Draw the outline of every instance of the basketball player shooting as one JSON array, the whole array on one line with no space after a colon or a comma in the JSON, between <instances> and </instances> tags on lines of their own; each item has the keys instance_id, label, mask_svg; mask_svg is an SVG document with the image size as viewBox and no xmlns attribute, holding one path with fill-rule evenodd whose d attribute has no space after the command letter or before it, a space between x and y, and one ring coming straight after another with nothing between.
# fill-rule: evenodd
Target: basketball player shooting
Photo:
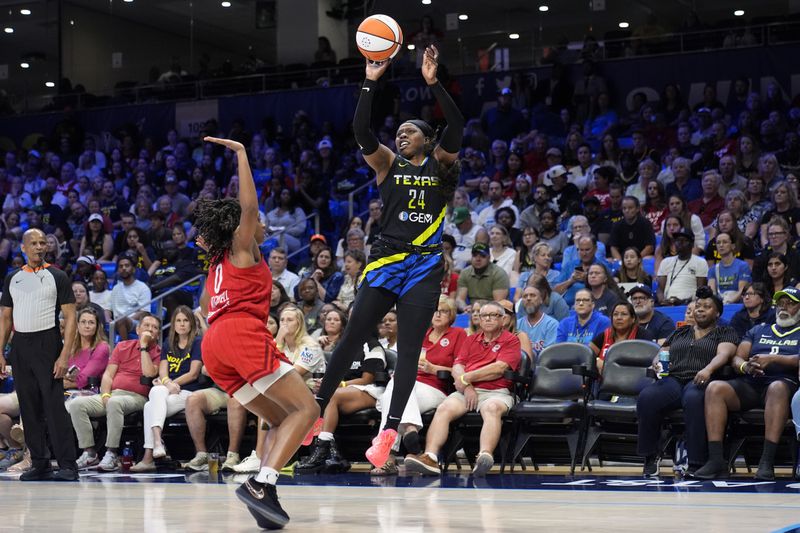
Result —
<instances>
[{"instance_id":1,"label":"basketball player shooting","mask_svg":"<svg viewBox=\"0 0 800 533\"><path fill-rule=\"evenodd\" d=\"M398 436L397 431L403 411L415 384L418 362L424 336L437 307L443 270L441 243L447 203L452 196L460 173L458 158L463 136L464 118L455 103L437 79L438 50L431 46L425 49L421 70L424 79L442 108L447 124L438 143L433 127L422 120L409 120L399 126L396 136L397 154L380 143L369 127L372 104L380 77L386 72L391 60L377 63L366 60L366 75L354 116L354 134L366 161L375 172L383 208L380 223L381 231L371 248L369 260L361 278L350 321L329 363L317 397L324 417L329 400L378 321L395 305L398 318L398 360L394 376L394 389L390 402L387 422L366 452L367 459L378 469L384 465ZM323 425L321 438L336 428Z\"/></svg>"}]
</instances>

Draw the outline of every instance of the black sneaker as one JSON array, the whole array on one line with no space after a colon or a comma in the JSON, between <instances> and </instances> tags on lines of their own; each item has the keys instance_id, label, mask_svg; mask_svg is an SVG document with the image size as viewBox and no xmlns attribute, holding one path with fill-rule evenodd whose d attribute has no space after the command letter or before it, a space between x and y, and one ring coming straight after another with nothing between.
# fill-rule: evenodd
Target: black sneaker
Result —
<instances>
[{"instance_id":1,"label":"black sneaker","mask_svg":"<svg viewBox=\"0 0 800 533\"><path fill-rule=\"evenodd\" d=\"M331 453L331 441L323 441L318 439L313 449L311 455L306 457L298 463L295 469L295 473L317 473L321 471L325 468L326 462L330 457Z\"/></svg>"},{"instance_id":2,"label":"black sneaker","mask_svg":"<svg viewBox=\"0 0 800 533\"><path fill-rule=\"evenodd\" d=\"M755 475L755 479L762 481L774 481L775 479L774 465L770 463L762 460L759 464L757 471Z\"/></svg>"},{"instance_id":3,"label":"black sneaker","mask_svg":"<svg viewBox=\"0 0 800 533\"><path fill-rule=\"evenodd\" d=\"M422 451L419 438L419 435L417 431L407 431L402 438L402 442L408 454L419 455Z\"/></svg>"},{"instance_id":4,"label":"black sneaker","mask_svg":"<svg viewBox=\"0 0 800 533\"><path fill-rule=\"evenodd\" d=\"M349 462L341 455L336 445L335 441L331 441L329 458L325 461L324 472L330 474L344 473L350 470L351 466Z\"/></svg>"},{"instance_id":5,"label":"black sneaker","mask_svg":"<svg viewBox=\"0 0 800 533\"><path fill-rule=\"evenodd\" d=\"M19 481L48 481L53 479L53 472L51 466L49 465L35 466L23 472L20 476Z\"/></svg>"},{"instance_id":6,"label":"black sneaker","mask_svg":"<svg viewBox=\"0 0 800 533\"><path fill-rule=\"evenodd\" d=\"M52 479L55 481L79 481L79 476L76 470L71 468L61 468L53 475Z\"/></svg>"},{"instance_id":7,"label":"black sneaker","mask_svg":"<svg viewBox=\"0 0 800 533\"><path fill-rule=\"evenodd\" d=\"M657 477L659 474L659 461L657 456L649 456L645 458L643 470L643 477L648 478Z\"/></svg>"},{"instance_id":8,"label":"black sneaker","mask_svg":"<svg viewBox=\"0 0 800 533\"><path fill-rule=\"evenodd\" d=\"M707 461L705 465L695 471L691 476L693 479L711 480L729 476L729 470L726 462L722 460L712 460Z\"/></svg>"},{"instance_id":9,"label":"black sneaker","mask_svg":"<svg viewBox=\"0 0 800 533\"><path fill-rule=\"evenodd\" d=\"M278 501L277 492L275 485L257 483L254 478L250 478L235 490L237 496L242 502L246 504L249 510L256 520L258 526L264 529L282 529L289 521L289 516L283 509Z\"/></svg>"}]
</instances>

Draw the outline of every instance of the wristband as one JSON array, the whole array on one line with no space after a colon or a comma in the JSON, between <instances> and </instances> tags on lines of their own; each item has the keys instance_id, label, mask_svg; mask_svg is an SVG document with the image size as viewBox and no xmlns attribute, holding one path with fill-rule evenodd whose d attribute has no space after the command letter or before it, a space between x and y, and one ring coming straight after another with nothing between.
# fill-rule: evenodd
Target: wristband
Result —
<instances>
[{"instance_id":1,"label":"wristband","mask_svg":"<svg viewBox=\"0 0 800 533\"><path fill-rule=\"evenodd\" d=\"M342 380L340 383L340 387L343 388L347 387L347 385L346 381Z\"/></svg>"},{"instance_id":2,"label":"wristband","mask_svg":"<svg viewBox=\"0 0 800 533\"><path fill-rule=\"evenodd\" d=\"M742 363L739 368L739 372L742 374L746 374L745 368L747 364L747 362L742 362Z\"/></svg>"},{"instance_id":3,"label":"wristband","mask_svg":"<svg viewBox=\"0 0 800 533\"><path fill-rule=\"evenodd\" d=\"M149 348L147 347L139 347L139 351L142 352L149 352Z\"/></svg>"},{"instance_id":4,"label":"wristband","mask_svg":"<svg viewBox=\"0 0 800 533\"><path fill-rule=\"evenodd\" d=\"M101 395L101 399L108 398L110 398L112 395L109 393L104 393L102 394Z\"/></svg>"},{"instance_id":5,"label":"wristband","mask_svg":"<svg viewBox=\"0 0 800 533\"><path fill-rule=\"evenodd\" d=\"M466 380L464 376L466 375L464 374L463 374L460 376L460 380L462 384L466 386L470 386L472 384L467 381Z\"/></svg>"}]
</instances>

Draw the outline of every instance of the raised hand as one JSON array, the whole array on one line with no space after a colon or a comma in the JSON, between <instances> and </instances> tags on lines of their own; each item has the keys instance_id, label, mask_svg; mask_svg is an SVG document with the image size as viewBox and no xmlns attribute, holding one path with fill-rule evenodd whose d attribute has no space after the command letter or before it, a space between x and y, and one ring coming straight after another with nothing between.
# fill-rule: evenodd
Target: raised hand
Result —
<instances>
[{"instance_id":1,"label":"raised hand","mask_svg":"<svg viewBox=\"0 0 800 533\"><path fill-rule=\"evenodd\" d=\"M381 62L375 62L371 60L367 59L366 62L366 78L373 81L377 81L384 73L387 69L390 63L391 63L391 59L388 59Z\"/></svg>"},{"instance_id":2,"label":"raised hand","mask_svg":"<svg viewBox=\"0 0 800 533\"><path fill-rule=\"evenodd\" d=\"M439 54L438 49L433 44L425 48L421 69L423 77L428 85L433 85L438 81L437 78L438 58Z\"/></svg>"},{"instance_id":3,"label":"raised hand","mask_svg":"<svg viewBox=\"0 0 800 533\"><path fill-rule=\"evenodd\" d=\"M226 147L235 152L245 151L245 147L240 143L229 139L225 139L207 136L202 139L206 142L209 142L221 145Z\"/></svg>"}]
</instances>

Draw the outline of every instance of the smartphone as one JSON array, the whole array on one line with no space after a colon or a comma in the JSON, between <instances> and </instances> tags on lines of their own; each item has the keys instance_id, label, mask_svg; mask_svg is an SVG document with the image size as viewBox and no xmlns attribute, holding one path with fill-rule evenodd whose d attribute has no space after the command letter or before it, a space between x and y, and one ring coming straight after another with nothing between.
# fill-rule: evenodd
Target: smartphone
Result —
<instances>
[{"instance_id":1,"label":"smartphone","mask_svg":"<svg viewBox=\"0 0 800 533\"><path fill-rule=\"evenodd\" d=\"M69 367L66 373L66 375L73 375L78 373L79 369L76 365L73 365Z\"/></svg>"}]
</instances>

